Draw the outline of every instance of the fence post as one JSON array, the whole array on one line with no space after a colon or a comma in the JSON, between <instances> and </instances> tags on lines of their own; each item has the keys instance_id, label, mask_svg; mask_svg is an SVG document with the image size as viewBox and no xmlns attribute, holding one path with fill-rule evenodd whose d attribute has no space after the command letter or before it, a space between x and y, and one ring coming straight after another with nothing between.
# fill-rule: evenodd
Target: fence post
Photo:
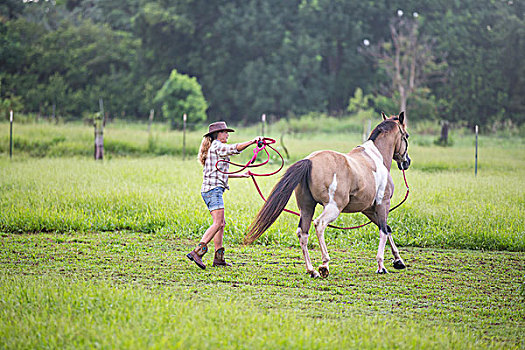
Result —
<instances>
[{"instance_id":1,"label":"fence post","mask_svg":"<svg viewBox=\"0 0 525 350\"><path fill-rule=\"evenodd\" d=\"M95 160L101 159L102 161L103 157L104 144L103 137L104 121L105 117L104 112L103 101L101 97L99 100L100 115L94 118L95 138Z\"/></svg>"},{"instance_id":2,"label":"fence post","mask_svg":"<svg viewBox=\"0 0 525 350\"><path fill-rule=\"evenodd\" d=\"M476 125L475 128L475 176L477 176L478 164L478 125Z\"/></svg>"},{"instance_id":3,"label":"fence post","mask_svg":"<svg viewBox=\"0 0 525 350\"><path fill-rule=\"evenodd\" d=\"M149 116L148 129L148 134L151 130L151 126L154 118L154 109L151 109L150 112Z\"/></svg>"},{"instance_id":4,"label":"fence post","mask_svg":"<svg viewBox=\"0 0 525 350\"><path fill-rule=\"evenodd\" d=\"M371 120L369 119L364 121L363 130L363 142L366 142L371 131Z\"/></svg>"},{"instance_id":5,"label":"fence post","mask_svg":"<svg viewBox=\"0 0 525 350\"><path fill-rule=\"evenodd\" d=\"M264 136L265 131L266 115L267 114L262 114L261 119L261 136Z\"/></svg>"},{"instance_id":6,"label":"fence post","mask_svg":"<svg viewBox=\"0 0 525 350\"><path fill-rule=\"evenodd\" d=\"M13 142L13 110L10 110L10 149L9 156L10 154L10 159L12 158Z\"/></svg>"},{"instance_id":7,"label":"fence post","mask_svg":"<svg viewBox=\"0 0 525 350\"><path fill-rule=\"evenodd\" d=\"M183 114L183 160L185 160L186 146L186 128L187 118L187 114Z\"/></svg>"}]
</instances>

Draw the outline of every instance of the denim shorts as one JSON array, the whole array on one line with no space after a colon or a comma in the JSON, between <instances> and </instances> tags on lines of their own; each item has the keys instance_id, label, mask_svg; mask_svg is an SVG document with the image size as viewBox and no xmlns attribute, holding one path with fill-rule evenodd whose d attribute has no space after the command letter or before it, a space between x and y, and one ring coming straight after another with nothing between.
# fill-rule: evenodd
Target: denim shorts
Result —
<instances>
[{"instance_id":1,"label":"denim shorts","mask_svg":"<svg viewBox=\"0 0 525 350\"><path fill-rule=\"evenodd\" d=\"M217 187L213 189L206 192L202 192L201 195L210 212L219 209L224 209L223 194L225 190L223 187Z\"/></svg>"}]
</instances>

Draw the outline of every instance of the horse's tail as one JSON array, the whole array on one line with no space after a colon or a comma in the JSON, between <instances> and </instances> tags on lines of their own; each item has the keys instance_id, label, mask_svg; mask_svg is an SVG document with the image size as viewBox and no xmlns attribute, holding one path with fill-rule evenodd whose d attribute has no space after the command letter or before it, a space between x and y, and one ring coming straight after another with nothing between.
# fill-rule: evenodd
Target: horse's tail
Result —
<instances>
[{"instance_id":1,"label":"horse's tail","mask_svg":"<svg viewBox=\"0 0 525 350\"><path fill-rule=\"evenodd\" d=\"M307 159L303 159L290 166L281 179L274 187L268 199L258 213L255 219L249 227L248 232L244 240L244 244L249 244L254 242L258 238L273 224L285 207L294 189L300 184L307 188L312 166L311 160Z\"/></svg>"}]
</instances>

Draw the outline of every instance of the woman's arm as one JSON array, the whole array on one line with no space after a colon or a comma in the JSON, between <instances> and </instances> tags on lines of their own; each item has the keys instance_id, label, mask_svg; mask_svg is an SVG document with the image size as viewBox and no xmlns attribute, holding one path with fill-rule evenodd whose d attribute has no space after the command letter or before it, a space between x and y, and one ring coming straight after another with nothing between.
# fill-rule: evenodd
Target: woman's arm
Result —
<instances>
[{"instance_id":1,"label":"woman's arm","mask_svg":"<svg viewBox=\"0 0 525 350\"><path fill-rule=\"evenodd\" d=\"M233 144L229 144L223 143L219 141L214 141L211 146L210 150L217 153L219 156L224 157L233 155L238 154L249 146L253 144L258 142L260 140L264 138L258 137L255 139L241 143Z\"/></svg>"},{"instance_id":2,"label":"woman's arm","mask_svg":"<svg viewBox=\"0 0 525 350\"><path fill-rule=\"evenodd\" d=\"M247 141L243 143L238 143L236 147L237 151L241 152L242 151L251 145L256 143L263 138L259 136L259 137L254 138L253 140Z\"/></svg>"},{"instance_id":3,"label":"woman's arm","mask_svg":"<svg viewBox=\"0 0 525 350\"><path fill-rule=\"evenodd\" d=\"M245 172L243 173L229 174L228 177L231 178L246 178L250 177L250 176L249 172Z\"/></svg>"}]
</instances>

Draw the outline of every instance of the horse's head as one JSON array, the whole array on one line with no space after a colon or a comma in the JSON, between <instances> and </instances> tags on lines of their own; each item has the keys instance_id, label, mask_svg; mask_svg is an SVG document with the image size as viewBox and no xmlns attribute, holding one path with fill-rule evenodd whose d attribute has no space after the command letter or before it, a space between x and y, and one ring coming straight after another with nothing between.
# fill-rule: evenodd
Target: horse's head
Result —
<instances>
[{"instance_id":1,"label":"horse's head","mask_svg":"<svg viewBox=\"0 0 525 350\"><path fill-rule=\"evenodd\" d=\"M409 135L406 129L406 122L405 113L401 112L398 117L387 118L383 112L382 115L384 120L389 119L395 121L398 127L398 132L396 135L396 139L394 147L394 153L393 158L397 163L398 168L401 170L406 170L410 167L411 160L408 154L408 141Z\"/></svg>"}]
</instances>

